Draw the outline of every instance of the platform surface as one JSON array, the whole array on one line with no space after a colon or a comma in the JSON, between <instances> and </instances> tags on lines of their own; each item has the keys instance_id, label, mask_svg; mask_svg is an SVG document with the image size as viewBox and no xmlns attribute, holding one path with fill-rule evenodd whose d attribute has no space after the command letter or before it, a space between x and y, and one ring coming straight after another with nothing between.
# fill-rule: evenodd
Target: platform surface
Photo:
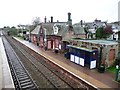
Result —
<instances>
[{"instance_id":1,"label":"platform surface","mask_svg":"<svg viewBox=\"0 0 120 90\"><path fill-rule=\"evenodd\" d=\"M7 59L5 51L2 40L2 38L0 35L0 90L3 88L9 89L13 88L14 90L14 85L13 81L10 70Z\"/></svg>"},{"instance_id":2,"label":"platform surface","mask_svg":"<svg viewBox=\"0 0 120 90\"><path fill-rule=\"evenodd\" d=\"M74 63L70 62L70 60L65 58L64 55L59 53L57 54L52 51L46 51L42 49L36 45L27 41L14 37L15 39L24 44L28 47L30 48L41 55L45 57L54 63L63 68L77 77L83 80L93 86L97 88L103 88L120 89L120 84L118 84L118 83L114 81L114 75L108 72L102 73L97 72L97 70L96 69L90 70L89 68L80 66Z\"/></svg>"}]
</instances>

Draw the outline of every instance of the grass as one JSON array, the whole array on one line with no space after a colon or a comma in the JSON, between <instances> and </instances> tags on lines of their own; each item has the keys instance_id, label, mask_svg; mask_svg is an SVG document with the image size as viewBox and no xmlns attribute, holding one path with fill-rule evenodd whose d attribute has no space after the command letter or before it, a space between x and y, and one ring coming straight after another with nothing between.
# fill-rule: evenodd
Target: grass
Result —
<instances>
[{"instance_id":1,"label":"grass","mask_svg":"<svg viewBox=\"0 0 120 90\"><path fill-rule=\"evenodd\" d=\"M110 67L105 70L111 73L115 74L116 68L117 67Z\"/></svg>"},{"instance_id":2,"label":"grass","mask_svg":"<svg viewBox=\"0 0 120 90\"><path fill-rule=\"evenodd\" d=\"M23 37L17 36L15 37L21 39L19 40L24 40Z\"/></svg>"}]
</instances>

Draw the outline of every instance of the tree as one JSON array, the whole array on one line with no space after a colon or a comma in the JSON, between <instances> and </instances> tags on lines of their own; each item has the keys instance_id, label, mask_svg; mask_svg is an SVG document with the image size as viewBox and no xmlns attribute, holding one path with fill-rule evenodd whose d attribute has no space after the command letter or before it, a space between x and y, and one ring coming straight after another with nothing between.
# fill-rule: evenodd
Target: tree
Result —
<instances>
[{"instance_id":1,"label":"tree","mask_svg":"<svg viewBox=\"0 0 120 90\"><path fill-rule=\"evenodd\" d=\"M102 38L103 28L104 27L101 27L96 30L96 34L94 35L96 35L96 39L101 39Z\"/></svg>"},{"instance_id":2,"label":"tree","mask_svg":"<svg viewBox=\"0 0 120 90\"><path fill-rule=\"evenodd\" d=\"M6 28L6 26L2 27L5 28Z\"/></svg>"},{"instance_id":3,"label":"tree","mask_svg":"<svg viewBox=\"0 0 120 90\"><path fill-rule=\"evenodd\" d=\"M17 35L18 33L18 31L14 26L9 29L9 34L12 35Z\"/></svg>"},{"instance_id":4,"label":"tree","mask_svg":"<svg viewBox=\"0 0 120 90\"><path fill-rule=\"evenodd\" d=\"M113 34L112 27L111 25L107 25L107 26L103 28L103 32L102 35L103 33L103 38L107 38L108 37L112 34Z\"/></svg>"},{"instance_id":5,"label":"tree","mask_svg":"<svg viewBox=\"0 0 120 90\"><path fill-rule=\"evenodd\" d=\"M112 26L108 25L105 27L101 27L96 30L96 38L98 39L105 38L105 39L109 37L113 32L112 30Z\"/></svg>"},{"instance_id":6,"label":"tree","mask_svg":"<svg viewBox=\"0 0 120 90\"><path fill-rule=\"evenodd\" d=\"M33 25L37 25L41 23L39 22L41 22L39 17L35 17L32 22Z\"/></svg>"}]
</instances>

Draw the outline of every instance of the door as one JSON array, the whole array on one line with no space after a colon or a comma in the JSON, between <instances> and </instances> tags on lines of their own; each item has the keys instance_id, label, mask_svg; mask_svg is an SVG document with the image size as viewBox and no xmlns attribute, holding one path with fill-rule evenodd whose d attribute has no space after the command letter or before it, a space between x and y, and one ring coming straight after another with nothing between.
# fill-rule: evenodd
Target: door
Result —
<instances>
[{"instance_id":1,"label":"door","mask_svg":"<svg viewBox=\"0 0 120 90\"><path fill-rule=\"evenodd\" d=\"M115 49L110 49L109 54L109 61L111 65L113 61L114 61L115 57Z\"/></svg>"},{"instance_id":2,"label":"door","mask_svg":"<svg viewBox=\"0 0 120 90\"><path fill-rule=\"evenodd\" d=\"M48 49L51 49L51 41L48 41L48 45L47 43L48 46Z\"/></svg>"}]
</instances>

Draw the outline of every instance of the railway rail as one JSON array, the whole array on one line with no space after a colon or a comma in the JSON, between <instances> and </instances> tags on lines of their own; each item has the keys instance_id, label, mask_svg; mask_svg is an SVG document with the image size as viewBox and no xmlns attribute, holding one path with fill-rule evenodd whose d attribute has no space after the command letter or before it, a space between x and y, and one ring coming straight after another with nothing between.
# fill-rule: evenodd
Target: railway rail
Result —
<instances>
[{"instance_id":1,"label":"railway rail","mask_svg":"<svg viewBox=\"0 0 120 90\"><path fill-rule=\"evenodd\" d=\"M41 56L35 52L30 49L31 48L26 47L22 44L18 42L17 42L14 40L7 38L10 43L18 55L21 59L21 60L24 64L27 69L31 74L31 75L36 82L37 85L41 88L46 88L44 87L51 88L70 88L74 89L76 88L80 88L88 90L89 89L93 90L97 89L93 87L81 80L77 80L79 79L75 77L69 73L62 69L45 58Z\"/></svg>"},{"instance_id":2,"label":"railway rail","mask_svg":"<svg viewBox=\"0 0 120 90\"><path fill-rule=\"evenodd\" d=\"M8 42L4 37L2 37L3 43L5 47L6 54L8 59L8 61L10 68L14 83L16 90L27 89L25 90L29 89L30 90L37 89L37 85L36 84L31 77L28 72L25 68L24 65L23 65L18 57L11 46Z\"/></svg>"}]
</instances>

